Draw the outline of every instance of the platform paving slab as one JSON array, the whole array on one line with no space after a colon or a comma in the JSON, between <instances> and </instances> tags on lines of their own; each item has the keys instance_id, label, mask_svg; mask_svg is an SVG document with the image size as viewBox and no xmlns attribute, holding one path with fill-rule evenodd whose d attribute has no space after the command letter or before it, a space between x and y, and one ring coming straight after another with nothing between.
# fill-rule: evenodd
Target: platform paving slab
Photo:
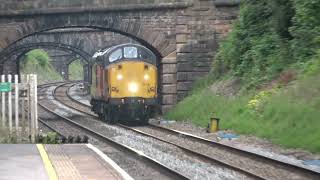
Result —
<instances>
[{"instance_id":1,"label":"platform paving slab","mask_svg":"<svg viewBox=\"0 0 320 180\"><path fill-rule=\"evenodd\" d=\"M49 180L46 169L45 168L42 159L36 146L31 144L0 144L0 179L3 180Z\"/></svg>"},{"instance_id":2,"label":"platform paving slab","mask_svg":"<svg viewBox=\"0 0 320 180\"><path fill-rule=\"evenodd\" d=\"M49 177L48 173L52 175L52 171L59 180L118 180L122 179L129 180L133 179L113 161L98 149L90 144L76 144L54 145L17 144L0 144L0 180L49 180L51 176ZM52 169L48 171L48 167L49 165Z\"/></svg>"}]
</instances>

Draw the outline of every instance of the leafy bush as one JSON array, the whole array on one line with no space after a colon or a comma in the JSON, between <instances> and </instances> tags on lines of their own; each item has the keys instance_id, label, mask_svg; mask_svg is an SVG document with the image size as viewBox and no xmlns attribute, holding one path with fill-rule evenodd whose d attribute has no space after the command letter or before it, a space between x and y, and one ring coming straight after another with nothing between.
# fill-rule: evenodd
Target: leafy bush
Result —
<instances>
[{"instance_id":1,"label":"leafy bush","mask_svg":"<svg viewBox=\"0 0 320 180\"><path fill-rule=\"evenodd\" d=\"M243 0L240 12L240 18L234 24L233 30L222 44L216 56L212 72L221 76L227 71L231 71L233 75L241 77L243 81L252 83L247 87L254 87L262 82L270 80L274 78L290 65L300 68L301 63L307 62L315 56L320 47L320 19L317 15L320 10L320 3L316 1L290 0L272 0L268 1L258 0Z\"/></svg>"},{"instance_id":2,"label":"leafy bush","mask_svg":"<svg viewBox=\"0 0 320 180\"><path fill-rule=\"evenodd\" d=\"M51 60L48 54L44 50L40 49L35 49L33 50L32 50L25 54L24 63L28 63L28 61L33 61L31 62L36 63L43 67L49 66L47 65L49 64Z\"/></svg>"},{"instance_id":3,"label":"leafy bush","mask_svg":"<svg viewBox=\"0 0 320 180\"><path fill-rule=\"evenodd\" d=\"M39 49L35 49L25 54L24 58L20 63L20 69L22 74L30 74L34 73L38 75L38 81L40 84L45 82L56 81L60 81L63 79L59 73L54 69L50 62L51 62L50 58L47 53L43 50Z\"/></svg>"},{"instance_id":4,"label":"leafy bush","mask_svg":"<svg viewBox=\"0 0 320 180\"><path fill-rule=\"evenodd\" d=\"M315 55L320 48L320 20L319 16L320 8L320 4L318 0L292 0L295 11L295 15L292 20L294 25L290 27L290 31L294 37L292 41L292 51L295 57L304 62L309 60L313 56Z\"/></svg>"},{"instance_id":5,"label":"leafy bush","mask_svg":"<svg viewBox=\"0 0 320 180\"><path fill-rule=\"evenodd\" d=\"M48 133L44 136L42 136L38 137L38 141L43 144L59 144L58 137L57 133L53 132L50 132Z\"/></svg>"}]
</instances>

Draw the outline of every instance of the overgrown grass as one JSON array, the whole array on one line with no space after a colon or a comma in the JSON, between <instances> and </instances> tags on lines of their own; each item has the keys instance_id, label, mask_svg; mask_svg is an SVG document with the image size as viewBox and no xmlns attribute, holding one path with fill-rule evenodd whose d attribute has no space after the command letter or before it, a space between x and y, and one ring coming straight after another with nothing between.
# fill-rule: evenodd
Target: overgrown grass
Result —
<instances>
[{"instance_id":1,"label":"overgrown grass","mask_svg":"<svg viewBox=\"0 0 320 180\"><path fill-rule=\"evenodd\" d=\"M300 80L295 84L283 89L269 97L263 104L262 108L258 111L254 110L248 106L249 101L254 98L254 94L250 94L229 98L215 95L207 89L195 93L180 103L171 111L165 115L166 118L180 120L189 120L196 124L204 127L208 124L210 117L215 116L221 118L220 125L221 129L231 129L239 133L250 134L269 139L273 142L280 144L286 147L301 148L316 152L320 152L320 130L319 132L320 123L319 119L320 115L320 74Z\"/></svg>"},{"instance_id":2,"label":"overgrown grass","mask_svg":"<svg viewBox=\"0 0 320 180\"><path fill-rule=\"evenodd\" d=\"M83 64L80 59L73 61L69 66L69 75L70 73L69 78L71 80L79 80L83 79L84 75L83 68Z\"/></svg>"},{"instance_id":3,"label":"overgrown grass","mask_svg":"<svg viewBox=\"0 0 320 180\"><path fill-rule=\"evenodd\" d=\"M320 38L319 34L320 26L320 18L318 18L320 4L316 1L292 0L272 0L268 1L258 0L254 1L248 0L243 0L240 9L240 16L235 23L232 31L221 45L214 60L212 72L206 77L196 82L191 96L182 101L171 111L165 115L168 119L189 120L198 125L206 126L212 116L221 117L221 128L226 129L232 129L240 133L251 134L267 138L286 147L294 147L307 149L316 152L320 152L320 119ZM222 96L218 96L207 87L217 81L222 81L231 77L236 76L242 83L238 95L230 98ZM278 89L279 84L282 88Z\"/></svg>"},{"instance_id":4,"label":"overgrown grass","mask_svg":"<svg viewBox=\"0 0 320 180\"><path fill-rule=\"evenodd\" d=\"M38 75L38 82L39 84L52 81L62 81L63 79L60 74L56 71L50 63L50 58L47 53L43 50L39 49L36 49L29 52L25 55L24 59L20 64L20 69L22 74L29 74L33 73Z\"/></svg>"}]
</instances>

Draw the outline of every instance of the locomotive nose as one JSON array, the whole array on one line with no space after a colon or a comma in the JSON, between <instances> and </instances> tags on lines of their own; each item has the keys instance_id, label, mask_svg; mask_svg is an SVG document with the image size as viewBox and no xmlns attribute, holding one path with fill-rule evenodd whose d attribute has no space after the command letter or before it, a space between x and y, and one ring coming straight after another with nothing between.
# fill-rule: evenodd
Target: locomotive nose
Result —
<instances>
[{"instance_id":1,"label":"locomotive nose","mask_svg":"<svg viewBox=\"0 0 320 180\"><path fill-rule=\"evenodd\" d=\"M135 93L138 92L138 84L134 82L132 82L128 84L128 89L131 93Z\"/></svg>"}]
</instances>

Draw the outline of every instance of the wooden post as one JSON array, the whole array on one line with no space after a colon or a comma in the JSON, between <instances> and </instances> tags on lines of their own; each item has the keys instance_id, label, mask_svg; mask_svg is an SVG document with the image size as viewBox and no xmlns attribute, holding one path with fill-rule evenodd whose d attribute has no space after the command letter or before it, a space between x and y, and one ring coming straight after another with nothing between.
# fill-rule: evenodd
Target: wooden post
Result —
<instances>
[{"instance_id":1,"label":"wooden post","mask_svg":"<svg viewBox=\"0 0 320 180\"><path fill-rule=\"evenodd\" d=\"M11 135L12 132L12 93L10 90L8 93L8 109L9 125L9 129ZM11 85L12 80L12 76L10 73L8 76L8 81Z\"/></svg>"},{"instance_id":2,"label":"wooden post","mask_svg":"<svg viewBox=\"0 0 320 180\"><path fill-rule=\"evenodd\" d=\"M16 75L14 76L15 86L15 129L17 134L18 134L19 122L19 81L18 77L19 79L18 75Z\"/></svg>"},{"instance_id":3,"label":"wooden post","mask_svg":"<svg viewBox=\"0 0 320 180\"><path fill-rule=\"evenodd\" d=\"M5 92L3 92L1 93L2 99L2 109L1 113L2 117L2 127L5 127L6 125L6 114L5 109L6 111L5 105L6 107L5 101L6 95L5 97ZM1 82L4 83L5 81L5 75L1 75Z\"/></svg>"}]
</instances>

